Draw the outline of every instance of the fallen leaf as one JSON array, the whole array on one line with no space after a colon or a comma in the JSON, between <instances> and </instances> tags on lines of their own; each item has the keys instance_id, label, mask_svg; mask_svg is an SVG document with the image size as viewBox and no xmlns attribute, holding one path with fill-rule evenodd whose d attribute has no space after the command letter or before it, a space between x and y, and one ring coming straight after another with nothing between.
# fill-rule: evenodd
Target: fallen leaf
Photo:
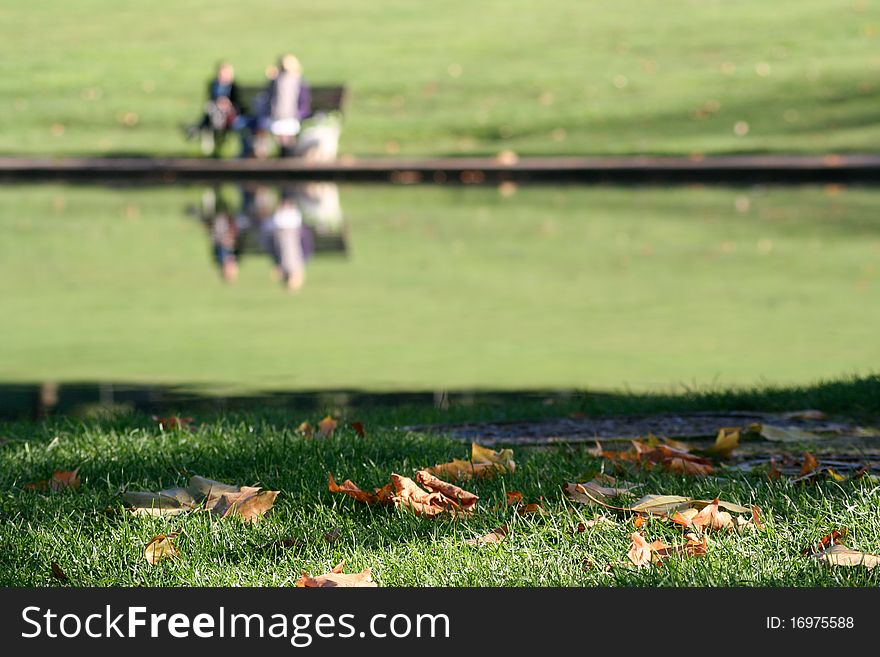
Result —
<instances>
[{"instance_id":1,"label":"fallen leaf","mask_svg":"<svg viewBox=\"0 0 880 657\"><path fill-rule=\"evenodd\" d=\"M627 555L629 559L635 566L640 567L651 564L654 557L652 548L643 535L639 532L633 532L631 535L631 543Z\"/></svg>"},{"instance_id":2,"label":"fallen leaf","mask_svg":"<svg viewBox=\"0 0 880 657\"><path fill-rule=\"evenodd\" d=\"M521 503L523 500L523 494L519 491L510 491L506 493L506 506L512 506Z\"/></svg>"},{"instance_id":3,"label":"fallen leaf","mask_svg":"<svg viewBox=\"0 0 880 657\"><path fill-rule=\"evenodd\" d=\"M314 435L314 431L312 427L308 421L304 421L296 428L295 432L306 437L310 438Z\"/></svg>"},{"instance_id":4,"label":"fallen leaf","mask_svg":"<svg viewBox=\"0 0 880 657\"><path fill-rule=\"evenodd\" d=\"M674 511L680 508L687 508L693 500L687 497L672 495L645 495L634 505L627 509L631 511L659 515L667 515L670 511Z\"/></svg>"},{"instance_id":5,"label":"fallen leaf","mask_svg":"<svg viewBox=\"0 0 880 657\"><path fill-rule=\"evenodd\" d=\"M708 541L706 537L699 538L693 534L688 534L684 545L668 545L657 539L649 544L640 532L633 532L631 536L631 544L627 555L630 561L638 567L645 566L652 564L660 565L663 559L672 556L704 556L707 551Z\"/></svg>"},{"instance_id":6,"label":"fallen leaf","mask_svg":"<svg viewBox=\"0 0 880 657\"><path fill-rule=\"evenodd\" d=\"M809 452L804 452L804 459L799 476L804 477L815 472L819 465L817 459Z\"/></svg>"},{"instance_id":7,"label":"fallen leaf","mask_svg":"<svg viewBox=\"0 0 880 657\"><path fill-rule=\"evenodd\" d=\"M542 497L538 503L530 503L516 509L517 514L522 515L539 514L544 516L547 512L543 503L543 499Z\"/></svg>"},{"instance_id":8,"label":"fallen leaf","mask_svg":"<svg viewBox=\"0 0 880 657\"><path fill-rule=\"evenodd\" d=\"M392 474L392 482L395 492L393 502L397 508L408 508L418 515L432 517L445 513L456 515L470 512L477 500L476 496L461 489L438 479L426 471L419 471L417 478L428 487L432 484L441 484L451 497L439 490L425 491L411 479L397 474ZM464 505L458 500L467 500L468 504Z\"/></svg>"},{"instance_id":9,"label":"fallen leaf","mask_svg":"<svg viewBox=\"0 0 880 657\"><path fill-rule=\"evenodd\" d=\"M802 430L796 427L783 427L772 425L764 424L759 426L758 432L767 440L781 442L808 442L822 439L819 435Z\"/></svg>"},{"instance_id":10,"label":"fallen leaf","mask_svg":"<svg viewBox=\"0 0 880 657\"><path fill-rule=\"evenodd\" d=\"M226 518L234 516L242 518L245 522L255 522L267 512L273 506L279 491L265 491L257 487L242 487L240 491L235 493L224 493L211 511L222 518Z\"/></svg>"},{"instance_id":11,"label":"fallen leaf","mask_svg":"<svg viewBox=\"0 0 880 657\"><path fill-rule=\"evenodd\" d=\"M734 523L733 518L730 513L720 510L719 500L716 498L713 502L702 509L694 516L691 522L692 526L717 530L734 528Z\"/></svg>"},{"instance_id":12,"label":"fallen leaf","mask_svg":"<svg viewBox=\"0 0 880 657\"><path fill-rule=\"evenodd\" d=\"M838 473L831 467L828 467L824 470L828 477L839 483L846 481L846 477Z\"/></svg>"},{"instance_id":13,"label":"fallen leaf","mask_svg":"<svg viewBox=\"0 0 880 657\"><path fill-rule=\"evenodd\" d=\"M834 545L846 537L847 529L844 528L840 530L834 530L820 539L819 543L803 550L800 554L804 555L822 552Z\"/></svg>"},{"instance_id":14,"label":"fallen leaf","mask_svg":"<svg viewBox=\"0 0 880 657\"><path fill-rule=\"evenodd\" d=\"M388 484L383 487L375 489L373 493L360 489L352 480L345 480L340 486L336 483L331 473L329 474L329 492L340 493L348 495L359 501L369 504L388 504L392 502L393 492L392 484Z\"/></svg>"},{"instance_id":15,"label":"fallen leaf","mask_svg":"<svg viewBox=\"0 0 880 657\"><path fill-rule=\"evenodd\" d=\"M498 544L504 540L508 533L508 529L506 525L499 527L487 534L478 538L467 539L465 543L470 545L491 544Z\"/></svg>"},{"instance_id":16,"label":"fallen leaf","mask_svg":"<svg viewBox=\"0 0 880 657\"><path fill-rule=\"evenodd\" d=\"M836 544L812 557L815 559L828 563L828 565L850 567L863 566L871 570L880 563L880 555L869 554L856 550L851 549L841 544Z\"/></svg>"},{"instance_id":17,"label":"fallen leaf","mask_svg":"<svg viewBox=\"0 0 880 657\"><path fill-rule=\"evenodd\" d=\"M50 565L53 577L61 581L68 581L69 579L67 575L56 561L52 561Z\"/></svg>"},{"instance_id":18,"label":"fallen leaf","mask_svg":"<svg viewBox=\"0 0 880 657\"><path fill-rule=\"evenodd\" d=\"M161 534L156 536L147 543L144 550L144 557L152 566L161 560L167 558L174 558L179 556L179 552L173 543L173 539L177 537L176 533L165 535Z\"/></svg>"},{"instance_id":19,"label":"fallen leaf","mask_svg":"<svg viewBox=\"0 0 880 657\"><path fill-rule=\"evenodd\" d=\"M635 515L634 518L634 525L637 529L642 527L647 521L647 516L641 515Z\"/></svg>"},{"instance_id":20,"label":"fallen leaf","mask_svg":"<svg viewBox=\"0 0 880 657\"><path fill-rule=\"evenodd\" d=\"M516 467L513 458L513 449L506 449L495 451L473 442L471 446L471 460L453 459L450 463L438 464L426 470L432 474L455 480L485 477L505 472L514 472Z\"/></svg>"},{"instance_id":21,"label":"fallen leaf","mask_svg":"<svg viewBox=\"0 0 880 657\"><path fill-rule=\"evenodd\" d=\"M596 479L583 483L568 483L563 486L564 493L573 501L584 504L596 504L596 500L606 502L612 498L620 496L633 496L632 490L639 485L626 482L617 483L614 479L609 477L600 481ZM603 485L609 483L613 485Z\"/></svg>"},{"instance_id":22,"label":"fallen leaf","mask_svg":"<svg viewBox=\"0 0 880 657\"><path fill-rule=\"evenodd\" d=\"M173 416L164 417L152 416L153 420L158 423L159 431L182 430L192 430L193 417L181 417L171 415Z\"/></svg>"},{"instance_id":23,"label":"fallen leaf","mask_svg":"<svg viewBox=\"0 0 880 657\"><path fill-rule=\"evenodd\" d=\"M78 490L81 483L79 475L80 468L78 467L72 471L66 471L56 470L50 479L25 484L23 488L27 490L46 491L58 492L69 489L72 490Z\"/></svg>"},{"instance_id":24,"label":"fallen leaf","mask_svg":"<svg viewBox=\"0 0 880 657\"><path fill-rule=\"evenodd\" d=\"M771 459L770 464L770 468L767 475L768 480L772 481L780 479L782 477L782 473L777 466L777 463L775 459Z\"/></svg>"},{"instance_id":25,"label":"fallen leaf","mask_svg":"<svg viewBox=\"0 0 880 657\"><path fill-rule=\"evenodd\" d=\"M366 434L364 426L361 422L354 422L349 425L356 433L360 438L365 438Z\"/></svg>"},{"instance_id":26,"label":"fallen leaf","mask_svg":"<svg viewBox=\"0 0 880 657\"><path fill-rule=\"evenodd\" d=\"M317 436L324 438L331 437L337 426L337 421L329 415L328 415L318 423L318 427Z\"/></svg>"},{"instance_id":27,"label":"fallen leaf","mask_svg":"<svg viewBox=\"0 0 880 657\"><path fill-rule=\"evenodd\" d=\"M469 509L473 507L479 499L478 496L450 483L441 480L426 470L420 470L416 476L416 481L432 491L440 492L448 498L457 502L464 509Z\"/></svg>"},{"instance_id":28,"label":"fallen leaf","mask_svg":"<svg viewBox=\"0 0 880 657\"><path fill-rule=\"evenodd\" d=\"M328 573L314 577L310 576L308 572L302 571L301 577L295 581L295 586L301 588L346 587L377 587L376 583L372 581L370 568L366 568L362 572L349 574L343 573L344 561L342 561Z\"/></svg>"},{"instance_id":29,"label":"fallen leaf","mask_svg":"<svg viewBox=\"0 0 880 657\"><path fill-rule=\"evenodd\" d=\"M739 446L740 436L740 428L723 427L719 429L715 443L709 452L723 458L728 458L735 449Z\"/></svg>"}]
</instances>

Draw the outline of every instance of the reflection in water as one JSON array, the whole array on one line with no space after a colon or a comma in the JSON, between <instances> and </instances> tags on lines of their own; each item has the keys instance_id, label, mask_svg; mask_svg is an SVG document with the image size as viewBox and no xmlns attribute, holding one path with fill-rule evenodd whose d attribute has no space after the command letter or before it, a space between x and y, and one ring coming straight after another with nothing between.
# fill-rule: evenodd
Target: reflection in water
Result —
<instances>
[{"instance_id":1,"label":"reflection in water","mask_svg":"<svg viewBox=\"0 0 880 657\"><path fill-rule=\"evenodd\" d=\"M241 260L246 253L255 252L269 256L273 262L272 277L290 291L301 290L306 278L306 264L315 253L347 253L347 235L337 184L329 182L308 182L281 186L277 189L257 184L246 185L234 190L218 186L203 191L200 208L188 212L197 215L205 226L211 240L213 259L224 281L231 283L238 279Z\"/></svg>"}]
</instances>

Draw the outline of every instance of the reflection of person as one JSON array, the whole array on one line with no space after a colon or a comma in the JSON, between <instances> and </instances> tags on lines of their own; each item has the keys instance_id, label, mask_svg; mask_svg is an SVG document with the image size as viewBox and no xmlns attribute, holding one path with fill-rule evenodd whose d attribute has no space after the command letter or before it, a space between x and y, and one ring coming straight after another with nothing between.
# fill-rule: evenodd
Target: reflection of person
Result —
<instances>
[{"instance_id":1,"label":"reflection of person","mask_svg":"<svg viewBox=\"0 0 880 657\"><path fill-rule=\"evenodd\" d=\"M294 291L301 289L305 281L305 267L306 255L303 242L303 236L304 228L301 213L295 202L294 196L287 191L283 189L278 207L266 226L267 230L271 232L271 251L275 264L275 274L289 290Z\"/></svg>"},{"instance_id":2,"label":"reflection of person","mask_svg":"<svg viewBox=\"0 0 880 657\"><path fill-rule=\"evenodd\" d=\"M336 184L311 182L286 186L277 191L265 185L249 184L240 188L241 200L237 211L226 201L220 187L207 189L203 194L200 211L192 213L200 218L210 236L212 257L224 281L233 283L238 277L241 260L246 253L257 252L269 256L273 263L272 278L280 282L290 291L297 291L304 286L306 265L316 251L343 254L347 253L346 232Z\"/></svg>"}]
</instances>

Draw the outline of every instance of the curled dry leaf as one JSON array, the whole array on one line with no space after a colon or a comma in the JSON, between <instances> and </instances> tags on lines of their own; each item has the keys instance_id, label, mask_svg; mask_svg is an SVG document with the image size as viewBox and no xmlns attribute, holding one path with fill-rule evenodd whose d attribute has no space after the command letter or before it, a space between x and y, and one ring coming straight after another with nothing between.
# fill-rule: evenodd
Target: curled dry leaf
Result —
<instances>
[{"instance_id":1,"label":"curled dry leaf","mask_svg":"<svg viewBox=\"0 0 880 657\"><path fill-rule=\"evenodd\" d=\"M374 492L365 491L360 488L353 482L347 479L339 486L330 473L328 487L330 492L337 493L342 493L350 496L359 501L369 504L391 504L394 492L392 485L388 484L383 487L375 489Z\"/></svg>"},{"instance_id":2,"label":"curled dry leaf","mask_svg":"<svg viewBox=\"0 0 880 657\"><path fill-rule=\"evenodd\" d=\"M365 569L359 573L353 573L347 574L343 572L344 564L343 560L327 574L312 577L308 572L302 571L301 577L295 582L295 586L301 588L359 587L377 587L376 583L372 581L370 568Z\"/></svg>"},{"instance_id":3,"label":"curled dry leaf","mask_svg":"<svg viewBox=\"0 0 880 657\"><path fill-rule=\"evenodd\" d=\"M504 540L508 533L508 529L506 525L504 525L483 536L465 540L465 543L469 545L494 544L499 544Z\"/></svg>"},{"instance_id":4,"label":"curled dry leaf","mask_svg":"<svg viewBox=\"0 0 880 657\"><path fill-rule=\"evenodd\" d=\"M872 569L880 564L880 555L869 554L856 550L851 549L838 543L819 553L813 556L813 558L833 566L854 567L859 566L863 566L868 569Z\"/></svg>"},{"instance_id":5,"label":"curled dry leaf","mask_svg":"<svg viewBox=\"0 0 880 657\"><path fill-rule=\"evenodd\" d=\"M417 478L422 484L431 489L429 493L420 487L412 479L392 473L392 482L395 493L393 501L397 508L408 508L418 515L433 517L444 513L448 513L454 516L471 512L477 501L477 496L446 482L441 481L428 472L423 470L417 474Z\"/></svg>"},{"instance_id":6,"label":"curled dry leaf","mask_svg":"<svg viewBox=\"0 0 880 657\"><path fill-rule=\"evenodd\" d=\"M471 446L471 460L455 459L448 463L438 464L426 470L437 477L444 477L454 480L465 480L473 478L486 477L505 472L514 472L516 467L513 457L513 449L506 449L495 451L473 442Z\"/></svg>"},{"instance_id":7,"label":"curled dry leaf","mask_svg":"<svg viewBox=\"0 0 880 657\"><path fill-rule=\"evenodd\" d=\"M304 421L296 428L295 432L300 435L310 438L314 435L314 430L311 425L308 421Z\"/></svg>"},{"instance_id":8,"label":"curled dry leaf","mask_svg":"<svg viewBox=\"0 0 880 657\"><path fill-rule=\"evenodd\" d=\"M364 426L361 422L354 422L349 425L356 433L360 438L365 438L366 434Z\"/></svg>"},{"instance_id":9,"label":"curled dry leaf","mask_svg":"<svg viewBox=\"0 0 880 657\"><path fill-rule=\"evenodd\" d=\"M318 423L318 427L317 436L324 438L331 437L336 429L338 423L335 419L328 415Z\"/></svg>"},{"instance_id":10,"label":"curled dry leaf","mask_svg":"<svg viewBox=\"0 0 880 657\"><path fill-rule=\"evenodd\" d=\"M506 505L510 506L516 505L523 502L523 494L519 491L510 491L506 493Z\"/></svg>"},{"instance_id":11,"label":"curled dry leaf","mask_svg":"<svg viewBox=\"0 0 880 657\"><path fill-rule=\"evenodd\" d=\"M56 470L50 479L33 482L24 485L24 489L29 490L59 492L65 490L78 490L81 483L79 476L80 467L72 471L66 471Z\"/></svg>"},{"instance_id":12,"label":"curled dry leaf","mask_svg":"<svg viewBox=\"0 0 880 657\"><path fill-rule=\"evenodd\" d=\"M156 536L147 543L144 550L144 558L153 566L162 559L179 557L179 553L172 540L177 537L176 533L166 535L161 534Z\"/></svg>"},{"instance_id":13,"label":"curled dry leaf","mask_svg":"<svg viewBox=\"0 0 880 657\"><path fill-rule=\"evenodd\" d=\"M255 522L265 514L273 506L279 491L264 491L257 487L243 487L237 492L223 494L211 511L222 518L238 517L247 522Z\"/></svg>"}]
</instances>

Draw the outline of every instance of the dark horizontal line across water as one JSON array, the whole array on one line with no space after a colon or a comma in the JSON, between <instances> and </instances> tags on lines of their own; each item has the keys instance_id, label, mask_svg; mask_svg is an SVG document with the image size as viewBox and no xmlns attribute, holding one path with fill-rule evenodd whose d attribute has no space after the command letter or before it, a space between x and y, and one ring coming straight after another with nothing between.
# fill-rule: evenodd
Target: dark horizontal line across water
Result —
<instances>
[{"instance_id":1,"label":"dark horizontal line across water","mask_svg":"<svg viewBox=\"0 0 880 657\"><path fill-rule=\"evenodd\" d=\"M505 182L649 184L654 182L735 184L742 183L852 183L875 184L880 182L880 154L852 154L846 155L750 155L671 157L649 156L591 157L532 157L390 158L382 157L360 158L346 157L330 162L312 163L293 158L271 160L131 157L63 158L35 157L0 157L0 181L5 182L125 182L164 183L232 180L245 181L333 180L343 182L386 182L402 184L497 184Z\"/></svg>"}]
</instances>

